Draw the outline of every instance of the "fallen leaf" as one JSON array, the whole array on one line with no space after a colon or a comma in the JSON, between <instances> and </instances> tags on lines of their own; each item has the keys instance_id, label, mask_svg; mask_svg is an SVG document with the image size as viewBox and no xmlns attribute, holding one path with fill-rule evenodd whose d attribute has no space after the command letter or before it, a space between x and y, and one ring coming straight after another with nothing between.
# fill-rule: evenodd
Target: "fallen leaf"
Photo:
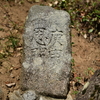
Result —
<instances>
[{"instance_id":1,"label":"fallen leaf","mask_svg":"<svg viewBox=\"0 0 100 100\"><path fill-rule=\"evenodd\" d=\"M9 83L5 85L9 88L11 88L11 87L16 85L16 83Z\"/></svg>"},{"instance_id":2,"label":"fallen leaf","mask_svg":"<svg viewBox=\"0 0 100 100\"><path fill-rule=\"evenodd\" d=\"M49 6L52 7L52 5L53 4L49 3Z\"/></svg>"},{"instance_id":3,"label":"fallen leaf","mask_svg":"<svg viewBox=\"0 0 100 100\"><path fill-rule=\"evenodd\" d=\"M86 39L87 38L87 34L84 34L84 38Z\"/></svg>"}]
</instances>

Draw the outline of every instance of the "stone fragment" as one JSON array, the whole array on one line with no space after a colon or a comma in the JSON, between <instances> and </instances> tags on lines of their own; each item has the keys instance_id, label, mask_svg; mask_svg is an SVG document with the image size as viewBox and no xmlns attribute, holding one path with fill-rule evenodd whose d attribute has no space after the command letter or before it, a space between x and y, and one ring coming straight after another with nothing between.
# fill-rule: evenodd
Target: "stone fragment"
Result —
<instances>
[{"instance_id":1,"label":"stone fragment","mask_svg":"<svg viewBox=\"0 0 100 100\"><path fill-rule=\"evenodd\" d=\"M33 6L30 10L26 21L25 28L25 34L23 35L24 43L24 60L22 66L23 66L22 77L21 81L22 79L21 86L22 84L22 89L25 90L29 89L34 90L39 94L48 95L52 97L57 97L66 98L66 96L68 92L68 88L70 75L71 67L71 52L70 33L69 25L70 23L70 17L68 13L64 11L60 10L56 10L50 7L46 6Z\"/></svg>"},{"instance_id":2,"label":"stone fragment","mask_svg":"<svg viewBox=\"0 0 100 100\"><path fill-rule=\"evenodd\" d=\"M38 96L36 94L33 90L30 90L26 91L23 95L23 99L26 100L36 100Z\"/></svg>"},{"instance_id":3,"label":"stone fragment","mask_svg":"<svg viewBox=\"0 0 100 100\"><path fill-rule=\"evenodd\" d=\"M97 70L92 77L89 82L86 83L80 93L77 95L76 100L100 100L100 70Z\"/></svg>"}]
</instances>

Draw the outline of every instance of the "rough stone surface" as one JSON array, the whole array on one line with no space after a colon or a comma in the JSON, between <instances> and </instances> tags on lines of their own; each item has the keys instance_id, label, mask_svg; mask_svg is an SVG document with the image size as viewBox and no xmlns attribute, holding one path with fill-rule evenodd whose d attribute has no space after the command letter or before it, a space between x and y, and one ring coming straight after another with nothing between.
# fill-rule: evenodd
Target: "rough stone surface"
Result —
<instances>
[{"instance_id":1,"label":"rough stone surface","mask_svg":"<svg viewBox=\"0 0 100 100\"><path fill-rule=\"evenodd\" d=\"M34 91L33 90L30 90L26 91L23 95L24 100L36 100L38 97Z\"/></svg>"},{"instance_id":2,"label":"rough stone surface","mask_svg":"<svg viewBox=\"0 0 100 100\"><path fill-rule=\"evenodd\" d=\"M68 90L69 79L70 75L71 65L71 54L70 31L69 27L70 21L70 17L68 13L64 11L58 10L56 10L50 7L46 6L33 6L30 10L26 21L25 28L25 34L23 35L24 43L24 56L22 76L22 89L32 89L36 91L39 94L47 95L55 97L66 97Z\"/></svg>"},{"instance_id":3,"label":"rough stone surface","mask_svg":"<svg viewBox=\"0 0 100 100\"><path fill-rule=\"evenodd\" d=\"M90 80L90 81L86 83L86 84L80 93L77 95L76 100L100 100L100 70L97 70Z\"/></svg>"},{"instance_id":4,"label":"rough stone surface","mask_svg":"<svg viewBox=\"0 0 100 100\"><path fill-rule=\"evenodd\" d=\"M39 100L66 100L64 99L60 99L48 97L44 96L40 96Z\"/></svg>"}]
</instances>

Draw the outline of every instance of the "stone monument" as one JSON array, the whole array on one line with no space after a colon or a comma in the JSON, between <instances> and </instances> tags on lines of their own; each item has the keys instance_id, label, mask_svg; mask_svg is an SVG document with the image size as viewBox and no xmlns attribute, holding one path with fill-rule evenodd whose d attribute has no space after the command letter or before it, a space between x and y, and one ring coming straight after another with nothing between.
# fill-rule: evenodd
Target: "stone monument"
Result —
<instances>
[{"instance_id":1,"label":"stone monument","mask_svg":"<svg viewBox=\"0 0 100 100\"><path fill-rule=\"evenodd\" d=\"M68 13L64 11L60 10L56 10L50 7L46 6L39 6L38 5L31 7L31 9L29 11L28 18L27 16L25 27L25 32L23 36L24 42L24 57L22 67L23 65L22 74L22 83L21 81L22 90L34 90L37 94L42 95L58 98L64 98L67 96L68 90L69 82L71 67L71 51L70 32L69 26L70 22L70 17Z\"/></svg>"}]
</instances>

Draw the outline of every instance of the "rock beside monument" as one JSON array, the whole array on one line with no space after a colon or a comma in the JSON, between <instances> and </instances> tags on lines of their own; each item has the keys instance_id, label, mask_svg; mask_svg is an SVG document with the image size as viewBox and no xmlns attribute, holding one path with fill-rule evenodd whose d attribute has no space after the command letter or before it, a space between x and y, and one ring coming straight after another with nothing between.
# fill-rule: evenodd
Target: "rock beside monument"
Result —
<instances>
[{"instance_id":1,"label":"rock beside monument","mask_svg":"<svg viewBox=\"0 0 100 100\"><path fill-rule=\"evenodd\" d=\"M70 32L69 26L70 22L70 17L68 13L64 11L58 10L56 10L50 7L46 6L33 6L30 10L26 21L25 28L25 34L23 35L24 43L24 56L22 76L22 89L25 90L31 90L29 89L36 91L36 93L43 95L54 97L57 97L66 98L68 91L69 82L71 67L71 51Z\"/></svg>"},{"instance_id":2,"label":"rock beside monument","mask_svg":"<svg viewBox=\"0 0 100 100\"><path fill-rule=\"evenodd\" d=\"M81 92L77 95L76 100L100 100L100 70L97 70L92 77L89 82L87 82Z\"/></svg>"}]
</instances>

